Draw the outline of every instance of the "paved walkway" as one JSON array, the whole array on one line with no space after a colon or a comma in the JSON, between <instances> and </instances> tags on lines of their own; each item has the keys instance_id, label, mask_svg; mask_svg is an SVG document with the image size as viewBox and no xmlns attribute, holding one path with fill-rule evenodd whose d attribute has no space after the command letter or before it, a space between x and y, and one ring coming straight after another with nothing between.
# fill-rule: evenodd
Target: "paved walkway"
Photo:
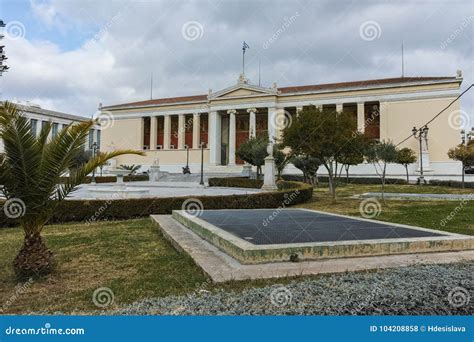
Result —
<instances>
[{"instance_id":1,"label":"paved walkway","mask_svg":"<svg viewBox=\"0 0 474 342\"><path fill-rule=\"evenodd\" d=\"M231 195L241 195L257 193L263 191L259 189L229 188L221 187L211 187L201 186L197 183L185 182L151 182L146 181L142 182L126 182L125 187L133 191L129 193L124 193L118 188L116 183L92 184L81 185L68 199L109 199L132 198L164 198L186 196L208 196ZM102 190L97 192L90 192L94 189ZM138 192L144 190L147 192ZM132 193L135 189L136 193Z\"/></svg>"},{"instance_id":2,"label":"paved walkway","mask_svg":"<svg viewBox=\"0 0 474 342\"><path fill-rule=\"evenodd\" d=\"M169 215L153 215L152 218L163 234L177 249L190 255L193 259L211 278L215 282L223 282L231 280L237 280L271 278L328 273L336 273L350 271L356 271L372 269L379 269L404 266L416 264L439 264L457 262L469 260L474 260L474 251L450 252L384 256L332 259L319 261L285 262L251 265L244 265L201 238L187 228L176 221Z\"/></svg>"}]
</instances>

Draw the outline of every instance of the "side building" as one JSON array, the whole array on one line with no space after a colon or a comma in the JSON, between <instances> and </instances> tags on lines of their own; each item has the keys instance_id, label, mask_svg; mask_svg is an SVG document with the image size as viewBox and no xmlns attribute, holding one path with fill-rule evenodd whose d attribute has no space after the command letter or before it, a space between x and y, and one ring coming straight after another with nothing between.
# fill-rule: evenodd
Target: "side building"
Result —
<instances>
[{"instance_id":1,"label":"side building","mask_svg":"<svg viewBox=\"0 0 474 342\"><path fill-rule=\"evenodd\" d=\"M24 116L30 120L32 132L37 136L41 130L42 126L49 122L53 123L50 135L51 137L56 135L59 131L69 124L86 120L87 118L79 116L46 109L42 108L38 105L30 102L20 102L14 102L19 108ZM89 133L89 136L85 145L85 150L92 150L95 144L97 151L100 149L101 141L101 132L100 125L96 125ZM0 139L0 153L4 151L3 143Z\"/></svg>"},{"instance_id":2,"label":"side building","mask_svg":"<svg viewBox=\"0 0 474 342\"><path fill-rule=\"evenodd\" d=\"M191 172L199 172L201 156L200 145L204 146L204 158L205 170L213 172L238 172L242 170L243 162L237 158L235 153L241 143L253 135L263 135L278 139L284 126L289 124L303 107L313 105L324 109L351 113L357 121L359 131L367 133L373 139L388 140L399 143L412 134L413 127L421 127L460 95L461 71L454 77L411 77L379 79L349 82L285 87L263 87L251 84L244 76L240 76L237 83L224 89L200 95L165 98L100 107L101 113L109 123L103 130L103 149L127 148L147 151L147 157L131 156L119 156L117 164L141 164L146 170L158 157L162 171L179 172L186 163L188 151ZM447 151L460 142L460 127L455 126L461 116L460 104L457 100L440 116L430 124L427 140L423 142L423 169L431 174L459 174L459 164L448 158ZM365 164L350 169L353 174L373 174L373 166ZM408 147L419 152L419 141L411 136L399 147ZM403 174L403 166L391 165L388 172L392 174ZM285 172L297 172L291 164ZM418 166L412 164L410 172L415 173Z\"/></svg>"}]
</instances>

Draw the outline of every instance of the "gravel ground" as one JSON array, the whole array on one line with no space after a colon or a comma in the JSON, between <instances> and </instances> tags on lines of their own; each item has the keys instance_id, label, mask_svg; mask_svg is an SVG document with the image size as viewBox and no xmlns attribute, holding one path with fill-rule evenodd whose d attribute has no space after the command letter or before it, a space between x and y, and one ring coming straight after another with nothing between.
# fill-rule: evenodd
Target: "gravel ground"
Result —
<instances>
[{"instance_id":1,"label":"gravel ground","mask_svg":"<svg viewBox=\"0 0 474 342\"><path fill-rule=\"evenodd\" d=\"M443 265L422 265L360 273L349 273L326 275L304 280L293 280L285 284L248 289L241 292L219 290L208 292L203 285L195 292L186 296L172 296L161 298L149 298L103 314L130 315L472 315L474 311L474 262Z\"/></svg>"}]
</instances>

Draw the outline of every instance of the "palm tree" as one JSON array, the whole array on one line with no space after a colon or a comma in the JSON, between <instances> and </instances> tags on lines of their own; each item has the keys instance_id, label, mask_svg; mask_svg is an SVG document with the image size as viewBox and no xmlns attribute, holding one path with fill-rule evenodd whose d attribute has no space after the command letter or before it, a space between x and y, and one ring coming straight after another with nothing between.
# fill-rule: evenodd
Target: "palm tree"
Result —
<instances>
[{"instance_id":1,"label":"palm tree","mask_svg":"<svg viewBox=\"0 0 474 342\"><path fill-rule=\"evenodd\" d=\"M1 189L6 199L4 211L9 203L14 203L22 207L19 222L24 231L24 243L13 263L16 274L20 277L40 275L49 273L53 269L54 263L53 253L48 249L41 237L41 232L46 223L51 219L58 204L63 200L83 182L88 174L111 158L125 154L133 154L144 155L141 151L125 150L102 153L80 166L61 184L61 177L74 162L74 158L84 147L89 131L97 122L91 120L69 125L63 129L54 137L48 139L52 127L51 123L43 125L40 134L36 137L31 131L30 121L20 113L19 109L13 103L5 102L0 105L0 136L3 140L5 152L0 161L0 179Z\"/></svg>"}]
</instances>

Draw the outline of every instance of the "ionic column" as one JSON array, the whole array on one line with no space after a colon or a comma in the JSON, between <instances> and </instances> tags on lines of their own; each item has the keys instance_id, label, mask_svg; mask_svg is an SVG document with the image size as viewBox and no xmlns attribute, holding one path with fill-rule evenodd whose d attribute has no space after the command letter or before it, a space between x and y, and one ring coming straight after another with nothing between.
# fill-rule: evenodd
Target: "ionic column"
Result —
<instances>
[{"instance_id":1,"label":"ionic column","mask_svg":"<svg viewBox=\"0 0 474 342\"><path fill-rule=\"evenodd\" d=\"M164 118L164 132L163 145L163 149L167 150L170 148L171 134L171 116L169 115L165 115Z\"/></svg>"},{"instance_id":2,"label":"ionic column","mask_svg":"<svg viewBox=\"0 0 474 342\"><path fill-rule=\"evenodd\" d=\"M269 140L273 141L276 136L276 132L277 118L277 113L276 108L272 107L268 108L267 128L268 132Z\"/></svg>"},{"instance_id":3,"label":"ionic column","mask_svg":"<svg viewBox=\"0 0 474 342\"><path fill-rule=\"evenodd\" d=\"M198 113L194 113L193 116L193 144L192 148L196 149L200 148L200 114Z\"/></svg>"},{"instance_id":4,"label":"ionic column","mask_svg":"<svg viewBox=\"0 0 474 342\"><path fill-rule=\"evenodd\" d=\"M338 103L337 105L336 103L336 112L338 113L342 113L343 111L343 105L342 103Z\"/></svg>"},{"instance_id":5,"label":"ionic column","mask_svg":"<svg viewBox=\"0 0 474 342\"><path fill-rule=\"evenodd\" d=\"M220 150L221 132L220 117L216 110L209 113L209 130L208 134L209 146L209 164L216 165L220 164Z\"/></svg>"},{"instance_id":6,"label":"ionic column","mask_svg":"<svg viewBox=\"0 0 474 342\"><path fill-rule=\"evenodd\" d=\"M178 119L178 149L184 149L185 141L185 115L183 114L179 114Z\"/></svg>"},{"instance_id":7,"label":"ionic column","mask_svg":"<svg viewBox=\"0 0 474 342\"><path fill-rule=\"evenodd\" d=\"M256 117L257 109L255 108L250 108L246 111L250 114L249 125L249 138L257 136L256 135Z\"/></svg>"},{"instance_id":8,"label":"ionic column","mask_svg":"<svg viewBox=\"0 0 474 342\"><path fill-rule=\"evenodd\" d=\"M358 102L357 105L357 126L360 133L364 133L365 129L365 119L364 102Z\"/></svg>"},{"instance_id":9,"label":"ionic column","mask_svg":"<svg viewBox=\"0 0 474 342\"><path fill-rule=\"evenodd\" d=\"M150 150L153 150L157 148L157 118L156 116L152 116L150 119Z\"/></svg>"},{"instance_id":10,"label":"ionic column","mask_svg":"<svg viewBox=\"0 0 474 342\"><path fill-rule=\"evenodd\" d=\"M229 165L233 166L235 163L236 141L236 110L228 110L229 118Z\"/></svg>"}]
</instances>

